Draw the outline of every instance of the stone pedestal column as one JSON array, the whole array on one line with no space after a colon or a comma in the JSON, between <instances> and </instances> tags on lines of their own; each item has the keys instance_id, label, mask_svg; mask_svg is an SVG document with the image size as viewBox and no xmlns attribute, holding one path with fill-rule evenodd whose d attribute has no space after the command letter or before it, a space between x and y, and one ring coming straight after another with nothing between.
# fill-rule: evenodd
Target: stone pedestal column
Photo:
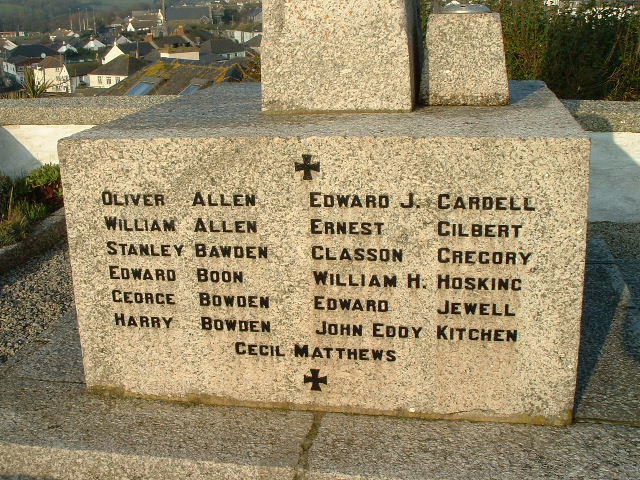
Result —
<instances>
[{"instance_id":1,"label":"stone pedestal column","mask_svg":"<svg viewBox=\"0 0 640 480\"><path fill-rule=\"evenodd\" d=\"M464 14L442 13L430 15L426 37L425 59L420 90L421 100L428 105L464 105L473 106L506 105L509 101L509 93L500 18L498 13L470 13Z\"/></svg>"}]
</instances>

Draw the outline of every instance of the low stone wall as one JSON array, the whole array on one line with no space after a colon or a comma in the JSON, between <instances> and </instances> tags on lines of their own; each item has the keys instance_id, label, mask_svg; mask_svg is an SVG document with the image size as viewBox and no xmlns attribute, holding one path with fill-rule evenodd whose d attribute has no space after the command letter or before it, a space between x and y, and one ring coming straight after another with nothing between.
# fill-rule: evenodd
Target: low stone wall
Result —
<instances>
[{"instance_id":1,"label":"low stone wall","mask_svg":"<svg viewBox=\"0 0 640 480\"><path fill-rule=\"evenodd\" d=\"M14 178L22 176L35 169L45 164L58 164L57 145L58 140L73 134L92 127L92 125L8 125L0 128L0 152L3 160L0 164L0 173L8 175Z\"/></svg>"},{"instance_id":2,"label":"low stone wall","mask_svg":"<svg viewBox=\"0 0 640 480\"><path fill-rule=\"evenodd\" d=\"M62 97L27 99L11 100L0 100L0 125L95 125L109 122L147 108L177 98L173 96L125 96L121 97L113 96L103 97Z\"/></svg>"},{"instance_id":3,"label":"low stone wall","mask_svg":"<svg viewBox=\"0 0 640 480\"><path fill-rule=\"evenodd\" d=\"M562 100L563 103L585 130L597 132L640 132L640 102L626 102L579 100Z\"/></svg>"},{"instance_id":4,"label":"low stone wall","mask_svg":"<svg viewBox=\"0 0 640 480\"><path fill-rule=\"evenodd\" d=\"M58 140L99 124L110 122L147 108L177 98L174 96L143 96L139 97L65 97L11 100L0 100L0 173L15 177L22 176L43 164L58 164L57 145Z\"/></svg>"}]
</instances>

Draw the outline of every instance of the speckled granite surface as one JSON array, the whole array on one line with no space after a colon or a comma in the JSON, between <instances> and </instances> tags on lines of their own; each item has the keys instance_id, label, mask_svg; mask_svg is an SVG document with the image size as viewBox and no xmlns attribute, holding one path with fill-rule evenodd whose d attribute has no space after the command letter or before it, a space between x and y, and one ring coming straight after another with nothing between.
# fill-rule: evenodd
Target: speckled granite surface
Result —
<instances>
[{"instance_id":1,"label":"speckled granite surface","mask_svg":"<svg viewBox=\"0 0 640 480\"><path fill-rule=\"evenodd\" d=\"M624 132L640 132L640 102L595 101L591 100L562 100L565 106L579 122L585 130L607 132L617 131Z\"/></svg>"},{"instance_id":2,"label":"speckled granite surface","mask_svg":"<svg viewBox=\"0 0 640 480\"><path fill-rule=\"evenodd\" d=\"M498 13L457 14L431 14L426 33L425 57L420 88L420 96L423 103L429 105L471 105L476 106L505 105L509 104L509 91L500 17Z\"/></svg>"},{"instance_id":3,"label":"speckled granite surface","mask_svg":"<svg viewBox=\"0 0 640 480\"><path fill-rule=\"evenodd\" d=\"M589 138L541 81L513 83L514 101L509 107L428 107L404 114L262 115L258 89L248 84L202 92L66 138L58 144L65 193L71 257L87 384L95 391L115 389L133 394L237 405L266 405L332 411L559 424L570 421L575 381L584 260ZM241 258L220 262L199 252L201 241L268 246L269 255L251 265ZM318 268L343 275L390 274L399 282L383 291L367 283L350 285L350 292L313 279ZM310 192L320 199L330 194L377 194L389 199L388 208L340 210L338 204L309 204ZM107 272L107 266L175 269L175 283L135 285ZM153 216L177 221L166 233L105 226L105 214L127 219ZM118 242L157 242L162 238L175 243L175 255L164 252L162 261L131 250L110 250ZM464 294L452 283L460 274L516 279L513 287L479 288ZM512 233L463 235L438 230L453 222L513 225ZM258 201L233 211L217 202L204 206L197 197L234 191L257 195ZM239 269L247 279L234 285L215 285L193 276L196 269ZM227 318L269 322L263 332L208 331L206 321L217 322ZM513 207L487 205L465 208L465 195L495 195L520 199ZM240 303L222 305L221 295L263 295L260 313L249 314ZM341 265L333 263L335 248L381 250L364 266L348 254ZM125 205L111 199L129 192L154 192L162 198L157 204ZM322 370L332 384L319 395L302 381L311 367ZM117 295L134 290L161 290L172 302L123 299ZM254 223L254 229L219 230L211 221L248 219ZM376 231L359 230L353 221L348 232L333 229L348 220L376 221ZM246 343L270 347L255 363L243 350ZM300 160L318 162L318 176L300 177ZM464 302L497 302L481 312L456 310ZM163 316L166 328L145 331L148 317ZM352 311L342 298L366 298L367 311L355 304ZM334 322L352 322L354 335L348 329L336 336ZM434 276L418 287L411 280L417 273ZM442 258L463 248L468 260ZM486 249L492 260L472 258L478 248ZM482 328L485 342L496 341L488 348L479 343ZM438 203L444 196L459 206ZM389 262L389 248L400 255ZM442 274L445 284L436 284L436 274ZM509 328L510 344L501 335ZM384 362L367 355L386 355Z\"/></svg>"},{"instance_id":4,"label":"speckled granite surface","mask_svg":"<svg viewBox=\"0 0 640 480\"><path fill-rule=\"evenodd\" d=\"M69 97L17 100L0 100L0 125L96 125L115 120L153 106L180 98L172 96L144 96L140 97ZM640 132L640 102L622 102L575 100L562 100L564 105L580 123L584 129L592 131L615 131ZM244 85L223 85L222 88L237 88L240 95L238 100L241 104ZM259 84L250 85L249 89L260 89ZM167 109L168 115L172 109ZM517 96L512 102L517 101Z\"/></svg>"},{"instance_id":5,"label":"speckled granite surface","mask_svg":"<svg viewBox=\"0 0 640 480\"><path fill-rule=\"evenodd\" d=\"M124 96L122 97L66 97L23 99L16 100L8 99L0 100L0 125L95 125L118 119L149 107L169 101L175 98L174 96Z\"/></svg>"},{"instance_id":6,"label":"speckled granite surface","mask_svg":"<svg viewBox=\"0 0 640 480\"><path fill-rule=\"evenodd\" d=\"M410 111L415 101L414 79L418 61L413 50L417 47L414 29L417 11L415 0L388 0L381 2L366 0L352 0L345 2L330 0L299 1L283 0L270 0L264 10L264 36L261 47L262 61L263 109L272 112L309 111Z\"/></svg>"},{"instance_id":7,"label":"speckled granite surface","mask_svg":"<svg viewBox=\"0 0 640 480\"><path fill-rule=\"evenodd\" d=\"M260 84L227 84L174 100L169 108L165 105L153 107L120 120L68 137L65 142L74 139L127 139L247 137L270 136L288 138L321 136L326 137L405 137L416 138L455 137L478 138L566 138L570 136L587 137L583 131L541 81L510 82L511 103L507 106L477 107L423 107L409 113L358 113L287 115L275 115L263 114L260 107Z\"/></svg>"}]
</instances>

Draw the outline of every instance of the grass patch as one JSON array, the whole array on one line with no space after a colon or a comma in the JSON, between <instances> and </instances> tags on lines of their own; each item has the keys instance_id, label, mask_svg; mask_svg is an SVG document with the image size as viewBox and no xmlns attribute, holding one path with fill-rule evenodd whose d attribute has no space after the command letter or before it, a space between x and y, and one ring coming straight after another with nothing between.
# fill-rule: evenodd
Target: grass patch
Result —
<instances>
[{"instance_id":1,"label":"grass patch","mask_svg":"<svg viewBox=\"0 0 640 480\"><path fill-rule=\"evenodd\" d=\"M38 222L63 205L59 168L57 165L46 165L31 172L28 176L15 179L0 174L0 247L7 246L19 242L27 237L31 228Z\"/></svg>"}]
</instances>

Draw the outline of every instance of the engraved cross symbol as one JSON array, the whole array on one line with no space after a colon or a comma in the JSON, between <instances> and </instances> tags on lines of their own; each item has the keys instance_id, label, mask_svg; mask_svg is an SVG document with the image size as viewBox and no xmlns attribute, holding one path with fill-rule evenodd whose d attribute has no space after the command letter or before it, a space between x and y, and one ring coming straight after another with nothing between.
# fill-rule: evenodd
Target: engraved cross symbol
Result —
<instances>
[{"instance_id":1,"label":"engraved cross symbol","mask_svg":"<svg viewBox=\"0 0 640 480\"><path fill-rule=\"evenodd\" d=\"M311 375L304 375L304 383L312 383L311 390L314 391L321 391L320 383L321 384L327 385L327 376L320 377L319 375L320 369L310 369Z\"/></svg>"},{"instance_id":2,"label":"engraved cross symbol","mask_svg":"<svg viewBox=\"0 0 640 480\"><path fill-rule=\"evenodd\" d=\"M303 163L295 162L295 170L296 172L300 171L304 171L303 180L313 180L312 176L311 171L320 172L320 163L310 163L311 161L312 155L302 155L303 159Z\"/></svg>"}]
</instances>

